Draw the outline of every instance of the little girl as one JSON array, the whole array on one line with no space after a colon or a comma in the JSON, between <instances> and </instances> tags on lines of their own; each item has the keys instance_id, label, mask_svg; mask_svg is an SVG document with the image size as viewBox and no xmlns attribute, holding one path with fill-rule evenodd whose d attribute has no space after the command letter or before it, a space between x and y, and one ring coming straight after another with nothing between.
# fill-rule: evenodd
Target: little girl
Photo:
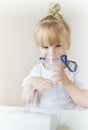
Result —
<instances>
[{"instance_id":1,"label":"little girl","mask_svg":"<svg viewBox=\"0 0 88 130\"><path fill-rule=\"evenodd\" d=\"M51 3L49 6L48 15L38 22L38 24L36 25L34 33L35 41L39 49L41 55L45 60L45 62L38 64L34 67L33 68L29 74L23 81L22 87L23 85L22 98L25 104L27 101L29 104L33 103L36 93L38 94L37 96L39 97L38 104L39 105L35 107L43 108L54 109L74 109L79 108L77 109L84 108L88 108L88 75L78 66L77 65L77 70L74 72L69 71L69 69L62 63L61 58L64 54L66 54L70 47L71 41L71 34L69 26L60 13L59 14L60 9L60 5L57 3ZM68 64L70 68L71 68L75 67L73 63L69 62ZM51 61L54 67L53 71L51 65ZM32 94L28 100L28 96L32 93ZM51 71L51 69L52 70L52 74Z\"/></svg>"}]
</instances>

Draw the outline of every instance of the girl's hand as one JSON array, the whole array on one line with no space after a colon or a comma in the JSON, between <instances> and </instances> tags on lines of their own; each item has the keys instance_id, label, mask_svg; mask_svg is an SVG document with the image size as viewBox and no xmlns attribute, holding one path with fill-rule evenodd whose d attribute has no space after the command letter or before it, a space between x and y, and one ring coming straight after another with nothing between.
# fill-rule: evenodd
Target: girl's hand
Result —
<instances>
[{"instance_id":1,"label":"girl's hand","mask_svg":"<svg viewBox=\"0 0 88 130\"><path fill-rule=\"evenodd\" d=\"M31 86L35 88L39 88L43 91L47 91L45 90L52 88L50 89L54 88L54 87L51 81L47 79L40 77L31 77L29 82Z\"/></svg>"},{"instance_id":2,"label":"girl's hand","mask_svg":"<svg viewBox=\"0 0 88 130\"><path fill-rule=\"evenodd\" d=\"M69 80L64 69L66 68L64 67L60 67L62 68L57 69L54 71L53 72L52 78L54 79L54 82L58 83L64 86L66 86L71 82L70 79Z\"/></svg>"}]
</instances>

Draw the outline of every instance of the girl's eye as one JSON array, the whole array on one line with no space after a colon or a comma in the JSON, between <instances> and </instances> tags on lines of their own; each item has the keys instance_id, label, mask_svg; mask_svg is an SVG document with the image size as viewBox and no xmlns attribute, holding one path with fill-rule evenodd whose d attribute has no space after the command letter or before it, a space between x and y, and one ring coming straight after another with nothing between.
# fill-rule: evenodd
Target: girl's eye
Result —
<instances>
[{"instance_id":1,"label":"girl's eye","mask_svg":"<svg viewBox=\"0 0 88 130\"><path fill-rule=\"evenodd\" d=\"M59 45L54 46L57 47L61 47L61 45L57 44Z\"/></svg>"},{"instance_id":2,"label":"girl's eye","mask_svg":"<svg viewBox=\"0 0 88 130\"><path fill-rule=\"evenodd\" d=\"M44 46L46 47L43 47L43 49L48 49L48 46Z\"/></svg>"}]
</instances>

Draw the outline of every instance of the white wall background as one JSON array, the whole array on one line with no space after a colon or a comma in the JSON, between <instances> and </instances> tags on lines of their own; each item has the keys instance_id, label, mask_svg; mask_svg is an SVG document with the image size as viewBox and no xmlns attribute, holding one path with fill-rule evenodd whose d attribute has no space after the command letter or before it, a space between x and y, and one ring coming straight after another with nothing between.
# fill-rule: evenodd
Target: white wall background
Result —
<instances>
[{"instance_id":1,"label":"white wall background","mask_svg":"<svg viewBox=\"0 0 88 130\"><path fill-rule=\"evenodd\" d=\"M48 5L49 3L55 1L53 0L4 0L0 0L0 105L20 105L22 104L21 99L21 83L24 76L26 76L34 64L36 64L38 60L38 56L39 54L36 48L33 38L33 31L34 27L38 20L46 16L47 12ZM88 57L87 59L88 51L88 2L85 0L58 0L56 1L60 2L62 8L61 12L69 24L70 24L72 32L72 44L71 49L69 52L69 57L70 57L74 60L76 60L81 67L88 71Z\"/></svg>"}]
</instances>

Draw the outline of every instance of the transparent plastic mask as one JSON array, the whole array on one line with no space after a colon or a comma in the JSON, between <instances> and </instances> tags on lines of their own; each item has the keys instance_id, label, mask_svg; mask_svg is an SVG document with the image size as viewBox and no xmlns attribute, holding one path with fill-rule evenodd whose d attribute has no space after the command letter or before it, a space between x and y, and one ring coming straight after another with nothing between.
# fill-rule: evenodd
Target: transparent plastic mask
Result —
<instances>
[{"instance_id":1,"label":"transparent plastic mask","mask_svg":"<svg viewBox=\"0 0 88 130\"><path fill-rule=\"evenodd\" d=\"M62 66L63 63L62 62L60 57L56 58L56 59L52 57L47 58L43 57L40 57L40 59L42 62L47 64L50 71L52 71Z\"/></svg>"}]
</instances>

